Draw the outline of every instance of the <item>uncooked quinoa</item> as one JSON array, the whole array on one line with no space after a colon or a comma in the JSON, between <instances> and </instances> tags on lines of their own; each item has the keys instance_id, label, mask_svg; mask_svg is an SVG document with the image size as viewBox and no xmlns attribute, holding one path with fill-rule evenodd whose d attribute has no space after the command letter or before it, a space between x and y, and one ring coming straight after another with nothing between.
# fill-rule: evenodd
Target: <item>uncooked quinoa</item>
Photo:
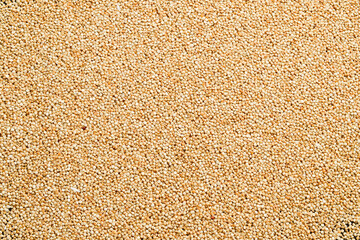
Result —
<instances>
[{"instance_id":1,"label":"uncooked quinoa","mask_svg":"<svg viewBox=\"0 0 360 240\"><path fill-rule=\"evenodd\" d=\"M356 0L315 0L311 1L277 0L120 0L114 1L92 0L0 0L0 239L81 239L134 239L138 240L157 239L280 239L360 239L360 2Z\"/></svg>"}]
</instances>

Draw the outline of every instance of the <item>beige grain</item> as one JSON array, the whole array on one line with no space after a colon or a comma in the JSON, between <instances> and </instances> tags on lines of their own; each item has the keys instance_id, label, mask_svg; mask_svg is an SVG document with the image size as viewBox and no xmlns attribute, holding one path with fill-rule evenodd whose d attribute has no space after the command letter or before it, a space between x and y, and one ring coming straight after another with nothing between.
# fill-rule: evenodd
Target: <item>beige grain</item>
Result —
<instances>
[{"instance_id":1,"label":"beige grain","mask_svg":"<svg viewBox=\"0 0 360 240\"><path fill-rule=\"evenodd\" d=\"M42 1L4 0L0 4L0 238L9 239L351 239L360 238L360 129L360 78L360 14L359 0L337 1L214 1L89 1L75 0Z\"/></svg>"}]
</instances>

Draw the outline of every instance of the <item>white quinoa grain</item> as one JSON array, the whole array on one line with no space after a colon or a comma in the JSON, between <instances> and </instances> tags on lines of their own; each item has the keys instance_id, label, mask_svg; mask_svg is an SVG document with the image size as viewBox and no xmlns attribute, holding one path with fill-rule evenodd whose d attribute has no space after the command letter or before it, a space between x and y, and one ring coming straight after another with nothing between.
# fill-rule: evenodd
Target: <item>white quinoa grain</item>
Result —
<instances>
[{"instance_id":1,"label":"white quinoa grain","mask_svg":"<svg viewBox=\"0 0 360 240\"><path fill-rule=\"evenodd\" d=\"M354 0L336 1L190 1L186 0L172 1L38 1L2 0L0 7L0 239L356 239L360 238L360 160L360 122L359 35L360 31L359 2Z\"/></svg>"}]
</instances>

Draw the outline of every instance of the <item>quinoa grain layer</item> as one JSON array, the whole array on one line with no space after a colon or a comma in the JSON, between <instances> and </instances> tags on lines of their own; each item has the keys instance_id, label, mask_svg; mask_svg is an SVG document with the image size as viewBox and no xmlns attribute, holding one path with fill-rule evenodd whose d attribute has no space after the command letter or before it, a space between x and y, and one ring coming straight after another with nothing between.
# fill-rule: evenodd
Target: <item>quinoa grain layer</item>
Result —
<instances>
[{"instance_id":1,"label":"quinoa grain layer","mask_svg":"<svg viewBox=\"0 0 360 240\"><path fill-rule=\"evenodd\" d=\"M360 239L360 78L360 2L352 0L336 1L270 1L234 0L108 1L63 0L46 1L2 0L0 4L0 238L7 239Z\"/></svg>"}]
</instances>

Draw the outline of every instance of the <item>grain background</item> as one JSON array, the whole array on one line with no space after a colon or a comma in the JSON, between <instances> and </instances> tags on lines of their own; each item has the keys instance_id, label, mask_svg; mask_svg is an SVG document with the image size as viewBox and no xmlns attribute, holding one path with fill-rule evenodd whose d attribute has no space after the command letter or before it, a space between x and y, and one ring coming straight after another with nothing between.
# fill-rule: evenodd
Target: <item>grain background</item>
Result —
<instances>
[{"instance_id":1,"label":"grain background","mask_svg":"<svg viewBox=\"0 0 360 240\"><path fill-rule=\"evenodd\" d=\"M68 0L64 1L4 1L0 2L0 238L7 239L360 239L360 129L360 78L360 2L351 0L337 1L233 1L229 0L109 1Z\"/></svg>"}]
</instances>

